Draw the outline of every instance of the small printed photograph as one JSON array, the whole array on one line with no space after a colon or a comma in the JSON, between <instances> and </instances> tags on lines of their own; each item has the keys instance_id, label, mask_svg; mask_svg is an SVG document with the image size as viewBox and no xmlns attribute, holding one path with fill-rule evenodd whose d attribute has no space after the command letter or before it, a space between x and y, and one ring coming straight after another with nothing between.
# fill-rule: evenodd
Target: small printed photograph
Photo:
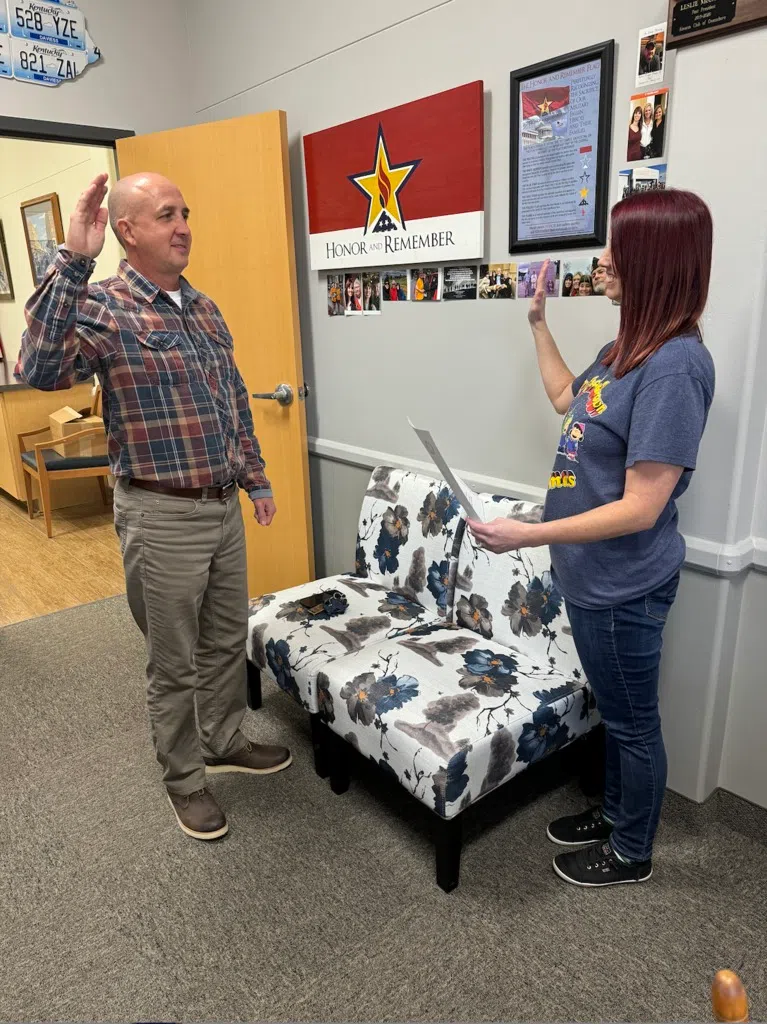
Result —
<instances>
[{"instance_id":1,"label":"small printed photograph","mask_svg":"<svg viewBox=\"0 0 767 1024\"><path fill-rule=\"evenodd\" d=\"M380 314L381 308L381 276L379 272L364 272L362 278L363 312L365 315L371 314Z\"/></svg>"},{"instance_id":2,"label":"small printed photograph","mask_svg":"<svg viewBox=\"0 0 767 1024\"><path fill-rule=\"evenodd\" d=\"M435 267L413 268L410 272L411 294L412 301L437 301L441 300L442 282L440 269Z\"/></svg>"},{"instance_id":3,"label":"small printed photograph","mask_svg":"<svg viewBox=\"0 0 767 1024\"><path fill-rule=\"evenodd\" d=\"M659 158L664 155L666 125L669 91L667 87L658 90L632 96L629 105L629 121L628 130L627 161L631 162Z\"/></svg>"},{"instance_id":4,"label":"small printed photograph","mask_svg":"<svg viewBox=\"0 0 767 1024\"><path fill-rule=\"evenodd\" d=\"M495 263L491 264L481 265L479 276L479 299L512 299L516 298L517 276L517 263Z\"/></svg>"},{"instance_id":5,"label":"small printed photograph","mask_svg":"<svg viewBox=\"0 0 767 1024\"><path fill-rule=\"evenodd\" d=\"M648 164L632 169L632 192L653 190L666 188L666 179L667 165L665 164Z\"/></svg>"},{"instance_id":6,"label":"small printed photograph","mask_svg":"<svg viewBox=\"0 0 767 1024\"><path fill-rule=\"evenodd\" d=\"M477 265L466 265L465 266L449 267L444 268L443 277L443 301L460 300L475 300L477 296Z\"/></svg>"},{"instance_id":7,"label":"small printed photograph","mask_svg":"<svg viewBox=\"0 0 767 1024\"><path fill-rule=\"evenodd\" d=\"M517 286L517 297L521 299L534 297L544 260L531 263L518 265ZM560 293L560 260L550 260L546 279L546 295L550 298L558 297Z\"/></svg>"},{"instance_id":8,"label":"small printed photograph","mask_svg":"<svg viewBox=\"0 0 767 1024\"><path fill-rule=\"evenodd\" d=\"M383 272L382 276L383 280L382 297L384 302L395 301L408 301L409 293L409 289L408 270L398 268L389 270Z\"/></svg>"},{"instance_id":9,"label":"small printed photograph","mask_svg":"<svg viewBox=\"0 0 767 1024\"><path fill-rule=\"evenodd\" d=\"M646 191L666 188L667 164L647 164L634 168L623 168L618 173L618 200L625 199L635 191Z\"/></svg>"},{"instance_id":10,"label":"small printed photograph","mask_svg":"<svg viewBox=\"0 0 767 1024\"><path fill-rule=\"evenodd\" d=\"M637 88L644 88L661 83L664 77L665 45L666 24L664 23L640 30L639 36L636 84Z\"/></svg>"},{"instance_id":11,"label":"small printed photograph","mask_svg":"<svg viewBox=\"0 0 767 1024\"><path fill-rule=\"evenodd\" d=\"M580 297L596 295L604 295L604 270L598 267L599 256L592 256L564 262L562 272L562 297Z\"/></svg>"},{"instance_id":12,"label":"small printed photograph","mask_svg":"<svg viewBox=\"0 0 767 1024\"><path fill-rule=\"evenodd\" d=\"M344 276L341 274L327 274L327 307L329 316L344 316Z\"/></svg>"},{"instance_id":13,"label":"small printed photograph","mask_svg":"<svg viewBox=\"0 0 767 1024\"><path fill-rule=\"evenodd\" d=\"M345 315L362 315L363 311L362 300L362 285L361 274L357 272L352 272L344 274L344 309Z\"/></svg>"}]
</instances>

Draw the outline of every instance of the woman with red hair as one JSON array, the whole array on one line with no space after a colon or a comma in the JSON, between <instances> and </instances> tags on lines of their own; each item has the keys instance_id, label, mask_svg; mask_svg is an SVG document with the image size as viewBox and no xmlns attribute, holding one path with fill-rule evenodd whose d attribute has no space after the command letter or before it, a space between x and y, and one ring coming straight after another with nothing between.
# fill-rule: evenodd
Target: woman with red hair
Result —
<instances>
[{"instance_id":1,"label":"woman with red hair","mask_svg":"<svg viewBox=\"0 0 767 1024\"><path fill-rule=\"evenodd\" d=\"M652 847L665 791L667 764L658 705L658 683L663 627L676 595L686 547L679 531L676 501L688 488L714 392L714 364L702 341L699 324L707 299L711 264L712 220L706 203L690 192L656 190L633 194L613 207L610 243L599 261L606 271L606 295L621 306L618 338L602 348L593 364L577 377L568 369L547 326L543 270L529 313L543 385L556 411L584 425L573 460L558 454L554 470L573 470L575 487L549 489L542 522L533 524L506 519L468 524L479 543L497 552L550 544L554 582L564 596L577 650L596 701L606 732L606 772L603 805L551 822L546 833L553 842L573 849L554 858L555 872L566 881L586 887L646 881L652 874Z\"/></svg>"}]
</instances>

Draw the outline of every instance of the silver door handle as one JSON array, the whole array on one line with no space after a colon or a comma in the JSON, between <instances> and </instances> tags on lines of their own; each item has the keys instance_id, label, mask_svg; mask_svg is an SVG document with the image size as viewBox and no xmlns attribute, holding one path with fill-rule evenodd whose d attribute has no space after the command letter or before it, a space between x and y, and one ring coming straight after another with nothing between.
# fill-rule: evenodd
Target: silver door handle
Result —
<instances>
[{"instance_id":1,"label":"silver door handle","mask_svg":"<svg viewBox=\"0 0 767 1024\"><path fill-rule=\"evenodd\" d=\"M256 393L252 394L252 398L256 399L273 400L277 401L281 406L288 406L293 403L294 397L293 387L286 383L281 383L276 388L274 392L270 393Z\"/></svg>"}]
</instances>

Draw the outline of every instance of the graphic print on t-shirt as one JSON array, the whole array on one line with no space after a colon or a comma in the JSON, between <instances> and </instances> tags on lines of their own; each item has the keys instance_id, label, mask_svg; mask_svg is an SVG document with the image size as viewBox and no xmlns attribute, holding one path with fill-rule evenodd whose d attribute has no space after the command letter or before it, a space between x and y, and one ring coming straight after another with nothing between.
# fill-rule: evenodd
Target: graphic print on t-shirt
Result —
<instances>
[{"instance_id":1,"label":"graphic print on t-shirt","mask_svg":"<svg viewBox=\"0 0 767 1024\"><path fill-rule=\"evenodd\" d=\"M573 422L574 418L571 411L565 418L563 425L562 434L558 448L558 454L564 455L569 461L577 463L579 447L584 439L586 424L582 422Z\"/></svg>"},{"instance_id":2,"label":"graphic print on t-shirt","mask_svg":"<svg viewBox=\"0 0 767 1024\"><path fill-rule=\"evenodd\" d=\"M583 383L578 393L578 397L587 393L586 411L590 419L601 415L606 411L607 406L602 397L603 390L611 383L608 376L594 376Z\"/></svg>"},{"instance_id":3,"label":"graphic print on t-shirt","mask_svg":"<svg viewBox=\"0 0 767 1024\"><path fill-rule=\"evenodd\" d=\"M561 488L575 488L577 484L576 474L570 470L555 471L551 473L549 484L549 490Z\"/></svg>"}]
</instances>

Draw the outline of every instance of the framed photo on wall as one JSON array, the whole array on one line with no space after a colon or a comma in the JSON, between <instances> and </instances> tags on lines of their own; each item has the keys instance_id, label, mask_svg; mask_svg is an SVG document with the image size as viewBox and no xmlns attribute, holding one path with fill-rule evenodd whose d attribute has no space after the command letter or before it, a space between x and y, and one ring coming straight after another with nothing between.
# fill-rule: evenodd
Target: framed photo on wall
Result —
<instances>
[{"instance_id":1,"label":"framed photo on wall","mask_svg":"<svg viewBox=\"0 0 767 1024\"><path fill-rule=\"evenodd\" d=\"M36 287L41 283L48 267L55 257L59 245L65 241L58 195L53 193L21 203L21 211L33 279Z\"/></svg>"},{"instance_id":2,"label":"framed photo on wall","mask_svg":"<svg viewBox=\"0 0 767 1024\"><path fill-rule=\"evenodd\" d=\"M592 248L606 243L614 67L614 39L512 72L511 77L511 169L509 250L511 254L566 248Z\"/></svg>"},{"instance_id":3,"label":"framed photo on wall","mask_svg":"<svg viewBox=\"0 0 767 1024\"><path fill-rule=\"evenodd\" d=\"M666 48L676 48L767 24L767 0L669 0L667 41Z\"/></svg>"},{"instance_id":4,"label":"framed photo on wall","mask_svg":"<svg viewBox=\"0 0 767 1024\"><path fill-rule=\"evenodd\" d=\"M0 300L14 300L14 294L11 274L9 265L4 233L2 223L0 220Z\"/></svg>"}]
</instances>

